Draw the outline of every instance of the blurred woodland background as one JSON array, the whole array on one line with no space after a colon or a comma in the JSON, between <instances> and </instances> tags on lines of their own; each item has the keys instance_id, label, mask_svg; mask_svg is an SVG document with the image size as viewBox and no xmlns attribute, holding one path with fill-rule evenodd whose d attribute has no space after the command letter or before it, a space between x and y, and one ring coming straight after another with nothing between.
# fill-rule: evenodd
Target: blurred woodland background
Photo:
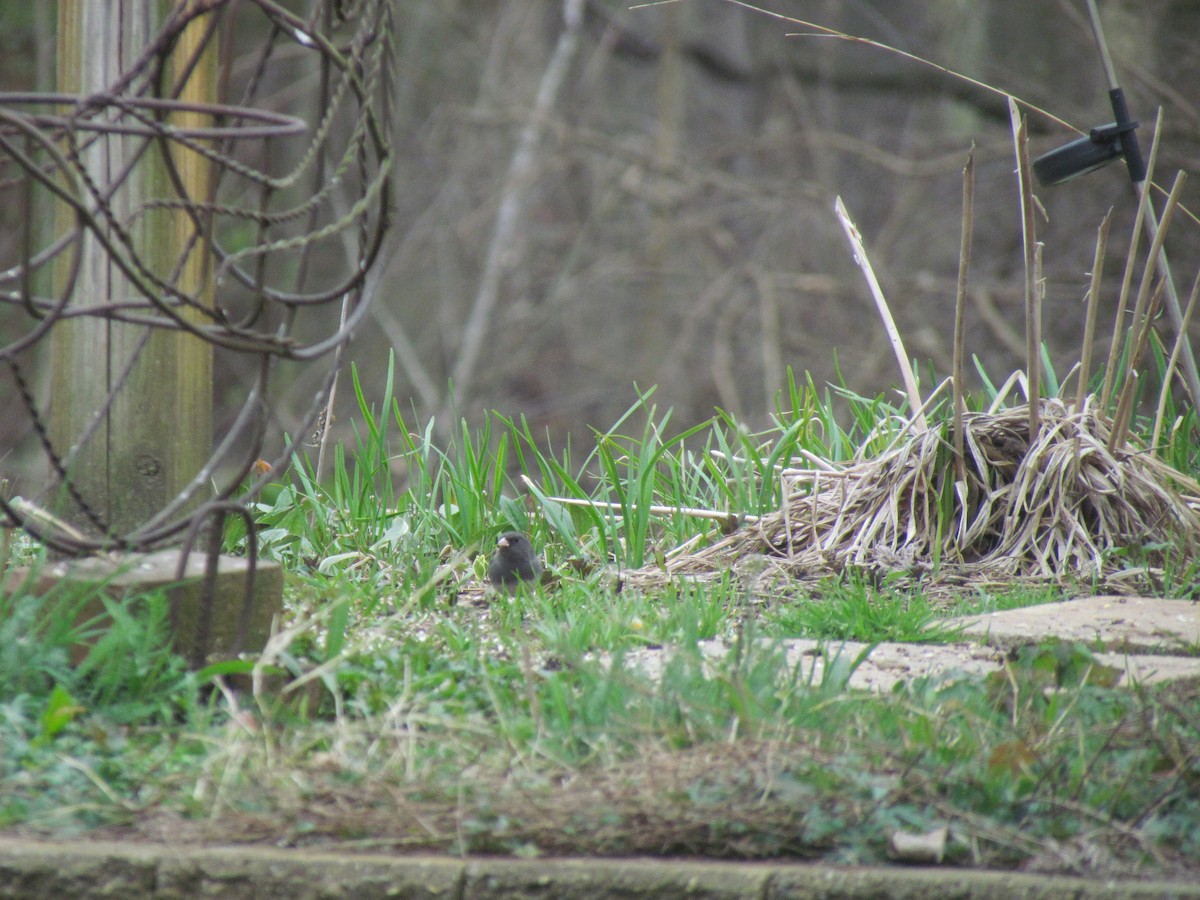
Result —
<instances>
[{"instance_id":1,"label":"blurred woodland background","mask_svg":"<svg viewBox=\"0 0 1200 900\"><path fill-rule=\"evenodd\" d=\"M647 387L681 430L722 406L753 426L766 420L789 367L866 395L888 392L900 380L881 325L831 207L840 194L858 225L910 353L941 378L951 370L953 306L960 236L961 171L973 142L977 147L975 234L966 343L997 384L1024 363L1024 317L1020 216L1008 111L1003 96L879 47L812 34L812 29L727 0L689 0L638 9L625 0L584 0L578 24L566 18L561 0L397 2L394 219L382 261L370 279L374 307L349 352L371 399L380 397L390 352L395 352L397 393L417 424L435 416L443 436L490 408L547 430L553 447L589 446L587 427L608 428ZM1111 120L1103 74L1081 0L763 0L763 9L890 45L1013 94L1084 130ZM1157 108L1165 117L1155 181L1169 185L1177 169L1200 171L1200 4L1193 0L1098 0L1116 66L1147 151ZM1114 211L1097 341L1107 347L1135 204L1126 170L1118 163L1070 184L1037 190L1049 220L1039 223L1048 283L1044 338L1060 376L1078 359L1096 229L1108 208ZM0 3L0 90L53 90L54 4ZM1191 181L1166 246L1185 298L1200 261L1200 184ZM325 370L298 367L272 402L278 443L293 430ZM315 72L297 45L293 68L271 90L275 110L313 117ZM14 397L0 397L0 470L17 473L32 437ZM1031 151L1035 156L1077 136L1061 125L1030 111ZM240 402L245 380L234 366L218 366L217 415ZM261 16L236 27L231 46L248 60L233 78L246 78ZM14 210L0 210L0 266L16 259ZM346 437L355 415L353 393L343 388L334 414L335 437ZM6 339L12 307L0 304L0 340ZM276 151L282 169L290 153L285 142Z\"/></svg>"}]
</instances>

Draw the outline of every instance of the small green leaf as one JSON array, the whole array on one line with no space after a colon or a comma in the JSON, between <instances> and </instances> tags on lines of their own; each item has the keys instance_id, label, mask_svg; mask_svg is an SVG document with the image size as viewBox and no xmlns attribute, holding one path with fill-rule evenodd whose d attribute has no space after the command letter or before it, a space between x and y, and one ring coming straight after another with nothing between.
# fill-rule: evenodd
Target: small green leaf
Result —
<instances>
[{"instance_id":1,"label":"small green leaf","mask_svg":"<svg viewBox=\"0 0 1200 900\"><path fill-rule=\"evenodd\" d=\"M67 691L60 685L56 685L50 694L47 705L40 718L41 730L40 740L44 742L49 742L65 728L80 714L86 711L85 707L78 705Z\"/></svg>"}]
</instances>

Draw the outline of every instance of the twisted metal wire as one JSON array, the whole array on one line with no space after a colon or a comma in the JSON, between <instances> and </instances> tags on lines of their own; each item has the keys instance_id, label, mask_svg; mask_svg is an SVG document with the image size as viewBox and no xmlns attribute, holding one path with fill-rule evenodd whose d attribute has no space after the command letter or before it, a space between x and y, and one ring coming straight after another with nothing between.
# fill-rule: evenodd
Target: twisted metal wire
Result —
<instances>
[{"instance_id":1,"label":"twisted metal wire","mask_svg":"<svg viewBox=\"0 0 1200 900\"><path fill-rule=\"evenodd\" d=\"M391 158L388 138L392 40L391 0L317 0L303 17L270 0L206 0L178 5L130 66L103 91L86 96L57 93L0 93L0 202L16 210L23 226L0 269L0 356L5 413L28 418L55 489L67 491L93 533L85 535L0 495L0 525L18 526L57 551L76 555L103 549L147 550L191 537L205 517L229 514L231 501L251 499L287 462L291 449L255 469L264 453L273 380L280 360L328 364L329 370L295 434L308 435L322 415L344 348L368 308L363 287L389 224ZM244 400L205 464L165 507L127 533L117 535L71 483L74 454L100 431L152 329L183 331L237 357L254 374ZM60 323L83 316L144 327L145 331L123 371L115 373L106 399L72 447L53 446L44 403L37 400L31 361ZM155 272L131 235L140 217L162 208L189 221L191 232L169 272ZM310 116L268 109L266 96L299 59L316 72L316 111ZM205 52L219 44L221 98L240 81L236 102L194 103L179 98L184 83ZM99 244L108 263L129 280L129 296L91 297L79 266L85 240ZM165 167L168 190L122 217L119 200L134 169L151 156ZM115 135L137 143L128 165L101 180L85 162L90 147ZM200 252L210 255L216 305L180 282L186 261ZM206 160L211 172L209 196L191 196L176 160L180 149ZM243 77L231 50L233 35L254 21L267 33ZM181 62L176 49L183 30L202 15L211 15L192 56ZM314 276L314 254L337 239L344 262L336 273L322 255L320 284ZM175 122L182 113L201 114L209 124L187 128ZM295 162L280 175L272 164L285 155ZM213 487L219 469L224 483Z\"/></svg>"}]
</instances>

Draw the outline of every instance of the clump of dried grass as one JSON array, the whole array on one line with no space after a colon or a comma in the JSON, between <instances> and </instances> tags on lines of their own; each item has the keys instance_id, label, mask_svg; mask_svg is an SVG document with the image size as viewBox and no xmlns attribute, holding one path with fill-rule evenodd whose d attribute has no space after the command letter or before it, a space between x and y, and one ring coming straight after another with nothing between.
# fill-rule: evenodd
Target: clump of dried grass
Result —
<instances>
[{"instance_id":1,"label":"clump of dried grass","mask_svg":"<svg viewBox=\"0 0 1200 900\"><path fill-rule=\"evenodd\" d=\"M1031 446L1029 439L1029 409L1023 405L992 413L967 413L963 418L964 465L959 468L947 425L901 436L885 453L831 469L790 469L783 474L791 488L779 510L697 554L678 559L673 568L682 573L729 566L751 553L779 558L793 574L827 574L854 568L921 575L943 573L956 577L1109 580L1129 570L1129 560L1115 556L1114 548L1139 548L1144 567L1163 567L1171 554L1194 559L1200 551L1200 486L1142 448L1109 449L1112 424L1089 404L1076 411L1053 399L1040 403L1040 427Z\"/></svg>"},{"instance_id":2,"label":"clump of dried grass","mask_svg":"<svg viewBox=\"0 0 1200 900\"><path fill-rule=\"evenodd\" d=\"M1135 224L1101 396L1085 393L1108 220L1099 229L1077 397L1073 402L1041 397L1041 245L1037 243L1025 122L1010 101L1020 186L1026 271L1027 370L1014 376L1037 401L986 412L966 413L962 384L964 298L970 258L973 192L973 152L964 170L963 230L955 336L954 402L949 420L930 426L914 375L858 232L839 198L835 209L878 307L902 373L913 416L884 453L870 456L862 449L850 464L785 470L782 508L696 554L674 556L666 573L691 574L741 566L741 560L765 557L790 577L823 576L857 568L878 575L910 575L931 582L1049 580L1062 584L1086 582L1112 591L1162 587L1162 571L1172 564L1182 570L1200 560L1200 484L1158 458L1130 432L1139 366L1159 299L1174 290L1162 252L1164 232L1177 203L1182 177L1177 177L1148 251L1132 319L1125 328L1123 314L1130 291L1140 229ZM1200 287L1197 278L1166 373L1152 440L1160 433L1164 402ZM1137 222L1154 217L1143 191ZM1131 352L1124 368L1116 365L1123 347ZM1157 148L1157 132L1149 166L1152 172Z\"/></svg>"}]
</instances>

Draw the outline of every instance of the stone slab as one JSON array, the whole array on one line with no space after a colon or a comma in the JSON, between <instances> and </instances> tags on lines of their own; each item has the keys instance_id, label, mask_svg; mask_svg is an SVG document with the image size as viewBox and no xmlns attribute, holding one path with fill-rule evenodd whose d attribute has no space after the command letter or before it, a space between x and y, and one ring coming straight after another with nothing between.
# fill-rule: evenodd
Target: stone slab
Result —
<instances>
[{"instance_id":1,"label":"stone slab","mask_svg":"<svg viewBox=\"0 0 1200 900\"><path fill-rule=\"evenodd\" d=\"M940 626L962 626L967 641L949 644L879 643L848 678L850 688L889 691L899 682L925 677L944 678L957 674L980 676L1001 669L1008 653L1017 647L1053 640L1084 643L1095 650L1098 662L1123 672L1119 684L1145 684L1183 678L1200 678L1200 603L1186 600L1101 595L938 622ZM797 639L780 641L789 666L803 682L822 683L831 664L848 667L869 646L863 643ZM674 649L641 650L625 655L626 664L657 681ZM715 639L698 643L706 664L714 667L732 651L731 642Z\"/></svg>"},{"instance_id":2,"label":"stone slab","mask_svg":"<svg viewBox=\"0 0 1200 900\"><path fill-rule=\"evenodd\" d=\"M216 584L211 608L203 601L207 558L204 553L190 553L180 578L181 550L170 549L149 553L112 554L45 564L37 569L22 569L9 573L1 586L8 594L19 590L41 596L60 589L92 591L94 595L77 613L77 621L84 622L106 614L102 595L115 599L163 590L172 604L172 623L176 650L196 668L214 659L227 659L241 652L260 652L269 637L272 621L282 610L283 571L278 562L260 560L255 568L252 590L247 594L249 561L242 557L222 556L217 559ZM87 653L88 644L79 645L72 660L77 665ZM238 642L244 627L244 640Z\"/></svg>"},{"instance_id":3,"label":"stone slab","mask_svg":"<svg viewBox=\"0 0 1200 900\"><path fill-rule=\"evenodd\" d=\"M1040 641L1050 637L1119 652L1141 654L1200 654L1200 603L1188 600L1100 595L952 620L945 623L965 625L964 634L1000 648L1010 648Z\"/></svg>"},{"instance_id":4,"label":"stone slab","mask_svg":"<svg viewBox=\"0 0 1200 900\"><path fill-rule=\"evenodd\" d=\"M983 676L1002 669L1007 655L1006 649L976 643L934 644L879 643L849 675L847 684L850 688L883 692L891 691L897 684L922 678L949 679L960 676ZM822 641L807 639L791 639L778 642L785 655L788 668L801 683L822 684L827 677L841 678L835 667L849 671L855 661L870 645L858 642ZM1117 684L1147 684L1182 678L1200 678L1200 658L1101 652L1095 654L1097 662L1122 672ZM626 667L657 681L677 648L655 648L626 653L623 658ZM711 639L697 643L705 664L714 672L734 649L732 643L719 639ZM762 650L774 646L773 642L761 642Z\"/></svg>"}]
</instances>

